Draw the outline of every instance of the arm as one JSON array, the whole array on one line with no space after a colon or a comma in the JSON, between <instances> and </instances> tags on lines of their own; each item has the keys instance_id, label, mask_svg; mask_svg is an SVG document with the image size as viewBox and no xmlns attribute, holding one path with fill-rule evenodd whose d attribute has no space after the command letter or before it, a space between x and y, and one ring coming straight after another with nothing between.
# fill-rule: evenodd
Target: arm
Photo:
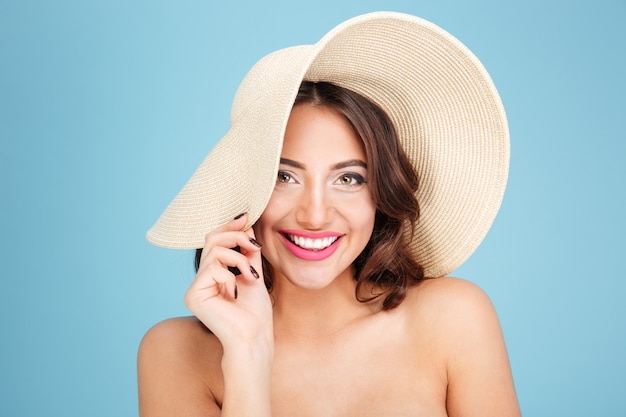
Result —
<instances>
[{"instance_id":1,"label":"arm","mask_svg":"<svg viewBox=\"0 0 626 417\"><path fill-rule=\"evenodd\" d=\"M270 417L271 370L273 361L273 332L271 303L261 273L261 257L259 248L255 243L252 230L242 231L246 220L244 216L207 235L197 276L185 295L185 304L205 326L211 330L210 339L196 340L187 333L171 329L167 321L156 326L148 332L140 348L138 364L140 409L142 417L153 417L169 415L240 417ZM207 373L223 382L223 394L221 403L207 386ZM238 268L242 274L235 276L229 271L228 266ZM240 252L230 250L236 246L240 246ZM219 369L217 373L209 371Z\"/></svg>"},{"instance_id":2,"label":"arm","mask_svg":"<svg viewBox=\"0 0 626 417\"><path fill-rule=\"evenodd\" d=\"M492 304L484 292L469 282L452 278L439 279L444 294L440 300L441 336L448 381L446 405L449 417L520 417L520 412L515 391L506 348L498 319Z\"/></svg>"}]
</instances>

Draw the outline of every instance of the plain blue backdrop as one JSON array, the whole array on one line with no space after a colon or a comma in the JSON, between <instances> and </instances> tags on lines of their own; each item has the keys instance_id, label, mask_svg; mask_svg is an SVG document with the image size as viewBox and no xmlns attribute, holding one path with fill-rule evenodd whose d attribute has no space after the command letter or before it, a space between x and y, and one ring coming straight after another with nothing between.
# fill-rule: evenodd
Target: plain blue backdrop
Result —
<instances>
[{"instance_id":1,"label":"plain blue backdrop","mask_svg":"<svg viewBox=\"0 0 626 417\"><path fill-rule=\"evenodd\" d=\"M150 247L143 236L217 140L227 131L229 107L236 88L248 68L265 53L290 45L314 42L337 23L363 12L386 9L411 13L435 22L459 38L483 61L500 91L510 122L512 155L509 184L501 210L482 247L454 274L476 282L491 296L501 319L524 416L626 416L626 315L624 265L626 150L626 4L625 0L585 1L358 1L320 0L313 2L281 1L36 1L0 0L0 338L0 416L132 416L137 414L135 359L140 338L152 324L171 316L188 314L181 300L193 277L192 253Z\"/></svg>"}]
</instances>

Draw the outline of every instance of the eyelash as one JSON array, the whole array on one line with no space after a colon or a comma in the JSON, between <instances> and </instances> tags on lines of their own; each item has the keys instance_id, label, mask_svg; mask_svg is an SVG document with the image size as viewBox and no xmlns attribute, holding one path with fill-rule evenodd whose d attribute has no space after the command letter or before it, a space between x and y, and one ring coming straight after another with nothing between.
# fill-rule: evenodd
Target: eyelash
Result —
<instances>
[{"instance_id":1,"label":"eyelash","mask_svg":"<svg viewBox=\"0 0 626 417\"><path fill-rule=\"evenodd\" d=\"M340 175L338 179L338 180L342 180L346 178L352 179L356 183L348 184L342 184L340 185L355 186L359 186L367 183L365 179L362 175L355 173L345 173L341 175Z\"/></svg>"},{"instance_id":2,"label":"eyelash","mask_svg":"<svg viewBox=\"0 0 626 417\"><path fill-rule=\"evenodd\" d=\"M343 173L338 177L337 181L344 179L354 180L355 183L347 184L341 184L339 185L354 186L358 186L368 183L363 176L357 173ZM285 171L278 171L276 183L279 184L286 184L290 183L293 178L291 174Z\"/></svg>"}]
</instances>

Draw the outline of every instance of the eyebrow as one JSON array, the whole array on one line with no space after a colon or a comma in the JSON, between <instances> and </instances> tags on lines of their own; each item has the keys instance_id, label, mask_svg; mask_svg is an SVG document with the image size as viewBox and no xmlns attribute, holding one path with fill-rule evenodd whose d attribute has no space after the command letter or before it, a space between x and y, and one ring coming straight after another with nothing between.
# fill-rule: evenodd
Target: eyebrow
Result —
<instances>
[{"instance_id":1,"label":"eyebrow","mask_svg":"<svg viewBox=\"0 0 626 417\"><path fill-rule=\"evenodd\" d=\"M367 169L367 165L364 161L357 159L351 159L334 164L331 169L335 170L355 166L359 166ZM284 158L280 158L280 164L288 165L298 169L305 169L305 165L299 162L290 159Z\"/></svg>"}]
</instances>

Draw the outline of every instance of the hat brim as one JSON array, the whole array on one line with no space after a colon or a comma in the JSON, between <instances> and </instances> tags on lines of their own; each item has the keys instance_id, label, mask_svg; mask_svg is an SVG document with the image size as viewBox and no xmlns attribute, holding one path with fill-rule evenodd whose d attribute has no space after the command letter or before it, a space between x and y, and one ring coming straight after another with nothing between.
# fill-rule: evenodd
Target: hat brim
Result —
<instances>
[{"instance_id":1,"label":"hat brim","mask_svg":"<svg viewBox=\"0 0 626 417\"><path fill-rule=\"evenodd\" d=\"M474 54L449 33L429 22L410 15L390 12L377 12L356 17L336 27L314 45L288 48L266 56L251 69L238 90L231 113L231 129L213 149L146 236L151 243L170 248L198 248L203 246L205 234L224 224L240 213L248 212L250 225L257 221L266 206L274 187L286 124L302 80L330 82L352 90L370 99L386 111L395 126L404 149L416 168L420 181L417 197L422 212L410 246L413 255L429 277L446 275L462 264L476 249L488 231L500 206L507 180L509 159L509 134L504 108L491 78Z\"/></svg>"}]
</instances>

